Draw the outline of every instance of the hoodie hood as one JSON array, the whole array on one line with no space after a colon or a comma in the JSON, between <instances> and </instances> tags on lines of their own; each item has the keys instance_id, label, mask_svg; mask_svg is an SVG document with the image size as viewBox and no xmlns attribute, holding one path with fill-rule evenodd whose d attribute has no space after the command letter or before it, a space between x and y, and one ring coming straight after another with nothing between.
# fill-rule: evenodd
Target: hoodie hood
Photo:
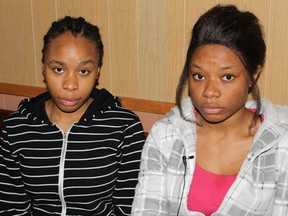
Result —
<instances>
[{"instance_id":1,"label":"hoodie hood","mask_svg":"<svg viewBox=\"0 0 288 216\"><path fill-rule=\"evenodd\" d=\"M188 97L181 101L182 112L182 116L181 117L180 108L177 106L173 107L172 110L165 115L169 120L175 127L179 127L180 124L184 121L191 122L191 123L196 121L196 115L195 117L194 107L192 101L190 97Z\"/></svg>"},{"instance_id":2,"label":"hoodie hood","mask_svg":"<svg viewBox=\"0 0 288 216\"><path fill-rule=\"evenodd\" d=\"M287 123L288 121L288 107L283 105L275 105L270 101L267 99L262 99L261 102L262 106L261 107L260 114L263 114L266 120L268 121L272 121L280 123ZM245 106L248 108L256 108L256 101L248 101Z\"/></svg>"},{"instance_id":3,"label":"hoodie hood","mask_svg":"<svg viewBox=\"0 0 288 216\"><path fill-rule=\"evenodd\" d=\"M89 122L89 120L107 110L112 109L117 106L121 106L120 98L115 97L111 94L105 89L94 89L91 95L92 98L94 99L88 108L79 121L79 122ZM45 102L51 98L48 92L45 92L33 98L27 98L21 101L18 107L18 111L22 116L37 122L46 123L51 123L49 120L45 110Z\"/></svg>"},{"instance_id":4,"label":"hoodie hood","mask_svg":"<svg viewBox=\"0 0 288 216\"><path fill-rule=\"evenodd\" d=\"M194 107L190 98L191 97L188 97L181 102L182 110L183 117L181 116L179 107L175 106L171 111L166 114L167 121L172 125L180 139L182 140L184 146L185 154L186 158L191 157L195 157L197 140L196 123L195 125L196 119L194 111ZM190 160L190 164L191 162L193 160ZM192 167L191 164L190 167Z\"/></svg>"}]
</instances>

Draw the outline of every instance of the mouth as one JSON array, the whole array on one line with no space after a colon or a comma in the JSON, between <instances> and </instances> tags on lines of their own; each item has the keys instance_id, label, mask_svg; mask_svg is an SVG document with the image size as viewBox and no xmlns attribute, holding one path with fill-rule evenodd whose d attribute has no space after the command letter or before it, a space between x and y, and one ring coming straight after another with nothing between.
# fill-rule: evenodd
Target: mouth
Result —
<instances>
[{"instance_id":1,"label":"mouth","mask_svg":"<svg viewBox=\"0 0 288 216\"><path fill-rule=\"evenodd\" d=\"M67 98L61 98L59 99L61 104L65 106L70 107L74 106L78 103L79 99Z\"/></svg>"},{"instance_id":2,"label":"mouth","mask_svg":"<svg viewBox=\"0 0 288 216\"><path fill-rule=\"evenodd\" d=\"M203 107L202 105L202 110L208 115L213 115L218 114L222 112L224 108L217 105L204 105Z\"/></svg>"}]
</instances>

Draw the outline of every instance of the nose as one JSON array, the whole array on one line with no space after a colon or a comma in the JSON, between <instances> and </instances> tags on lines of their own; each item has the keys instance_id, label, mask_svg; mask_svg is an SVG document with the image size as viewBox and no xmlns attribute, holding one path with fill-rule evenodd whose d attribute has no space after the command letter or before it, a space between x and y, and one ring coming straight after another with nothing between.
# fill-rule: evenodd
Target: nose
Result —
<instances>
[{"instance_id":1,"label":"nose","mask_svg":"<svg viewBox=\"0 0 288 216\"><path fill-rule=\"evenodd\" d=\"M78 89L78 82L77 78L75 74L66 74L63 80L62 87L63 85L63 89L65 89L71 91Z\"/></svg>"},{"instance_id":2,"label":"nose","mask_svg":"<svg viewBox=\"0 0 288 216\"><path fill-rule=\"evenodd\" d=\"M204 88L202 95L203 97L210 98L216 97L217 98L221 96L221 93L219 87L217 83L217 81L214 81L210 80L209 82L208 80Z\"/></svg>"}]
</instances>

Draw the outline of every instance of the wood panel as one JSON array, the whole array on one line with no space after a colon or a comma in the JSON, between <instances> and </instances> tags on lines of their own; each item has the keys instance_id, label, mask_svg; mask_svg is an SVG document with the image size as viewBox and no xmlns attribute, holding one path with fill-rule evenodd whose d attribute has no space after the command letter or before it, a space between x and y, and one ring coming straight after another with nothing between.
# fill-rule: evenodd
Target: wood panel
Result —
<instances>
[{"instance_id":1,"label":"wood panel","mask_svg":"<svg viewBox=\"0 0 288 216\"><path fill-rule=\"evenodd\" d=\"M205 11L218 3L225 4L236 4L240 9L253 11L259 18L264 27L265 39L267 43L267 59L265 67L259 81L259 85L263 96L269 98L275 103L288 104L288 87L287 83L288 57L288 2L284 0L190 0L76 0L56 0L52 1L42 0L0 0L0 82L43 87L41 71L41 50L43 46L43 37L53 21L66 15L77 16L82 16L87 20L99 26L104 44L104 64L102 69L99 88L105 87L114 94L126 97L169 102L174 102L175 91L185 58L192 27L200 15Z\"/></svg>"},{"instance_id":2,"label":"wood panel","mask_svg":"<svg viewBox=\"0 0 288 216\"><path fill-rule=\"evenodd\" d=\"M10 1L4 0L0 0L0 27L1 25L0 36L0 81L4 81L14 83L32 85L36 85L36 79L33 73L30 73L35 70L34 63L34 53L33 28L32 21L30 0L16 0Z\"/></svg>"},{"instance_id":3,"label":"wood panel","mask_svg":"<svg viewBox=\"0 0 288 216\"><path fill-rule=\"evenodd\" d=\"M138 20L136 16L137 12L137 1L125 0L114 0L110 2L109 12L110 14L110 36L109 40L111 53L111 65L110 69L111 77L111 90L114 94L119 95L133 97L139 96L139 89L142 87L139 84L139 72L137 69L137 41L136 28Z\"/></svg>"},{"instance_id":4,"label":"wood panel","mask_svg":"<svg viewBox=\"0 0 288 216\"><path fill-rule=\"evenodd\" d=\"M267 74L266 84L265 88L266 92L265 96L272 99L276 103L283 103L288 104L288 39L287 41L288 35L288 2L285 0L279 0L275 1L271 1L271 12L270 16L271 22L268 31L272 33L268 35L268 51L266 72Z\"/></svg>"},{"instance_id":5,"label":"wood panel","mask_svg":"<svg viewBox=\"0 0 288 216\"><path fill-rule=\"evenodd\" d=\"M175 91L179 75L181 72L183 61L183 52L185 44L183 43L184 31L184 16L183 12L184 6L184 1L164 0L157 1L151 0L145 1L138 1L138 15L139 19L137 32L138 36L138 74L139 72L138 84L141 89L139 93L143 98L156 100L173 101L175 96Z\"/></svg>"}]
</instances>

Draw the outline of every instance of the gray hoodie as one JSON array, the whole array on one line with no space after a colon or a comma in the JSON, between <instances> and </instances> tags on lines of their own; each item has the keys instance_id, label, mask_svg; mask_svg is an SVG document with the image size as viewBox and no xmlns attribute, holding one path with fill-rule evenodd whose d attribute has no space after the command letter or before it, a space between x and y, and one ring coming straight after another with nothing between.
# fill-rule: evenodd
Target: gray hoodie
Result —
<instances>
[{"instance_id":1,"label":"gray hoodie","mask_svg":"<svg viewBox=\"0 0 288 216\"><path fill-rule=\"evenodd\" d=\"M196 158L197 137L195 119L194 108L190 98L186 98L183 102L183 119L180 115L179 107L174 107L164 118L154 124L144 146L138 184L136 188L136 192L132 208L132 216L175 215L205 215L202 213L189 211L187 208L187 197L193 177ZM250 150L234 182L227 193L218 210L211 215L215 216L220 216L228 215L235 216L239 215L284 216L288 216L288 106L274 106L270 101L263 99L261 113L264 117L264 120L259 127ZM251 101L246 104L246 108L255 108L255 102Z\"/></svg>"}]
</instances>

